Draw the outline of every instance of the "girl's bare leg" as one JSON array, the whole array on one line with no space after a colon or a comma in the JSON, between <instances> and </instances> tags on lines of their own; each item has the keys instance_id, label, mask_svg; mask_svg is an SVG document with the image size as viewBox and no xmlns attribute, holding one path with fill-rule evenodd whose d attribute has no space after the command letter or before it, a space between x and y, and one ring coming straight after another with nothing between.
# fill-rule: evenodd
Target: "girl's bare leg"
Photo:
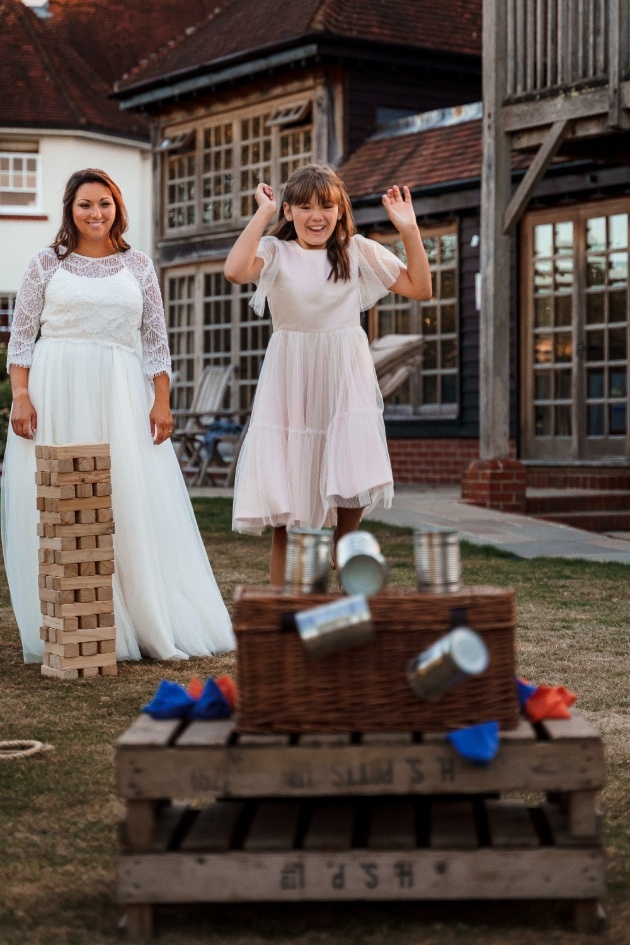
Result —
<instances>
[{"instance_id":1,"label":"girl's bare leg","mask_svg":"<svg viewBox=\"0 0 630 945\"><path fill-rule=\"evenodd\" d=\"M273 586L284 586L287 539L286 527L277 527L273 529L272 540L271 558L270 579Z\"/></svg>"},{"instance_id":2,"label":"girl's bare leg","mask_svg":"<svg viewBox=\"0 0 630 945\"><path fill-rule=\"evenodd\" d=\"M336 546L339 540L345 535L358 529L364 508L337 508L337 526L335 530L334 541L333 561L336 562Z\"/></svg>"}]
</instances>

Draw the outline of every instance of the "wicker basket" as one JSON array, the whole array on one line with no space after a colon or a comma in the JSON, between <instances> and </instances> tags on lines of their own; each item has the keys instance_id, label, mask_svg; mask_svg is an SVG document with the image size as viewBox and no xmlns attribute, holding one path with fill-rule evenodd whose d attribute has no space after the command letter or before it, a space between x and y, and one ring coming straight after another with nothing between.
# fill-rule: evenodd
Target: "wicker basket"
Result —
<instances>
[{"instance_id":1,"label":"wicker basket","mask_svg":"<svg viewBox=\"0 0 630 945\"><path fill-rule=\"evenodd\" d=\"M368 600L376 632L372 642L318 659L310 659L297 632L281 627L281 615L332 601L340 595L288 596L271 587L239 587L235 596L234 627L236 633L239 694L238 729L251 732L427 731L454 728L497 719L504 730L517 726L519 714L515 684L515 595L512 589L489 587L466 588L452 594L430 594L392 587ZM423 702L411 691L405 675L406 662L446 633L453 625L453 611L465 610L465 622L482 636L491 659L487 671L456 686L435 703Z\"/></svg>"}]
</instances>

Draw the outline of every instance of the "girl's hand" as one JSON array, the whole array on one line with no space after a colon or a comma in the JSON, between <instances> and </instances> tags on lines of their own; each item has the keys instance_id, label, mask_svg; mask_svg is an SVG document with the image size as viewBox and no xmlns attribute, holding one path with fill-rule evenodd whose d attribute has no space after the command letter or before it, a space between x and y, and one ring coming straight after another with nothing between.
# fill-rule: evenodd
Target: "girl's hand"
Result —
<instances>
[{"instance_id":1,"label":"girl's hand","mask_svg":"<svg viewBox=\"0 0 630 945\"><path fill-rule=\"evenodd\" d=\"M260 183L255 192L255 199L258 207L268 212L271 218L276 213L277 207L276 199L273 191L271 187L264 183Z\"/></svg>"},{"instance_id":2,"label":"girl's hand","mask_svg":"<svg viewBox=\"0 0 630 945\"><path fill-rule=\"evenodd\" d=\"M37 414L31 402L27 392L14 396L11 412L11 425L15 434L27 439L33 439L34 437L37 425Z\"/></svg>"},{"instance_id":3,"label":"girl's hand","mask_svg":"<svg viewBox=\"0 0 630 945\"><path fill-rule=\"evenodd\" d=\"M173 432L174 424L172 415L169 405L165 406L156 401L153 406L149 415L151 432L155 445L159 445L169 438Z\"/></svg>"},{"instance_id":4,"label":"girl's hand","mask_svg":"<svg viewBox=\"0 0 630 945\"><path fill-rule=\"evenodd\" d=\"M407 186L403 186L403 195L396 184L394 187L388 189L381 199L389 218L392 223L400 233L407 229L417 228L416 216L412 203L410 192Z\"/></svg>"}]
</instances>

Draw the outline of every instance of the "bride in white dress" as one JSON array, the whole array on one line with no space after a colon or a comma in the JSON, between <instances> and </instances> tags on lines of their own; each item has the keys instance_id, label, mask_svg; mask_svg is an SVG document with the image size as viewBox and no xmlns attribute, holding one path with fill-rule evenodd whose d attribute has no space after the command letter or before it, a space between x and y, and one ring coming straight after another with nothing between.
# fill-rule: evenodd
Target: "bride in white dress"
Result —
<instances>
[{"instance_id":1,"label":"bride in white dress","mask_svg":"<svg viewBox=\"0 0 630 945\"><path fill-rule=\"evenodd\" d=\"M34 444L110 443L115 537L114 601L118 659L172 659L211 655L235 648L230 619L210 567L171 441L173 421L169 405L170 359L161 295L151 260L125 243L126 213L118 186L102 171L89 169L72 174L64 194L62 226L52 247L38 252L30 261L17 296L7 362L14 396L2 478L2 542L11 599L20 632L25 662L42 662L38 590L38 550Z\"/></svg>"}]
</instances>

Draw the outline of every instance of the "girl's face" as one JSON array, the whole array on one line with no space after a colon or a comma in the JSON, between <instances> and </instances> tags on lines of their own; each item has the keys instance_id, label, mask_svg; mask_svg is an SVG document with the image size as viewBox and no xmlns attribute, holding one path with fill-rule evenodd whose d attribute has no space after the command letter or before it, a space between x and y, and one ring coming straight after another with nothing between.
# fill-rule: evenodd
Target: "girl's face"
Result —
<instances>
[{"instance_id":1,"label":"girl's face","mask_svg":"<svg viewBox=\"0 0 630 945\"><path fill-rule=\"evenodd\" d=\"M298 244L305 249L324 249L334 231L341 214L341 207L331 199L320 203L319 199L314 192L306 202L290 205L285 202L283 208L286 219L293 222L296 231Z\"/></svg>"},{"instance_id":2,"label":"girl's face","mask_svg":"<svg viewBox=\"0 0 630 945\"><path fill-rule=\"evenodd\" d=\"M102 184L93 182L82 184L77 190L72 207L72 216L79 235L79 246L92 246L109 243L109 234L116 217L116 206L111 191Z\"/></svg>"}]
</instances>

